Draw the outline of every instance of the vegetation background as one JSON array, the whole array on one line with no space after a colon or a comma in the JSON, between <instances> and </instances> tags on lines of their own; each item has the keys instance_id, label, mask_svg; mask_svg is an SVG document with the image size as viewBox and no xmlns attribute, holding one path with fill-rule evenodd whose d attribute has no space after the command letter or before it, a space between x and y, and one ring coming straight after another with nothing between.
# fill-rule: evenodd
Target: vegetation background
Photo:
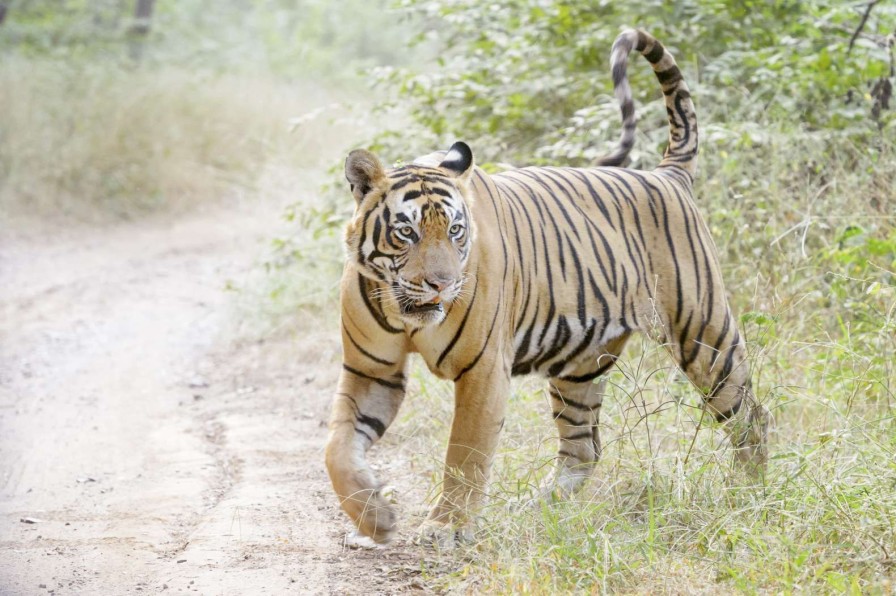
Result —
<instances>
[{"instance_id":1,"label":"vegetation background","mask_svg":"<svg viewBox=\"0 0 896 596\"><path fill-rule=\"evenodd\" d=\"M20 0L3 3L0 16L0 226L29 217L103 222L193 210L208 202L291 194L312 179L321 191L294 197L285 215L293 231L274 243L263 292L243 289L263 314L263 331L296 328L310 312L335 324L335 289L341 267L340 227L353 205L341 183L339 153L361 144L374 148L386 162L402 161L463 138L486 169L535 163L582 165L610 150L620 128L607 65L612 40L624 26L644 27L675 54L695 97L702 136L697 198L719 248L727 286L754 357L756 393L774 413L769 472L763 487L750 486L732 470L721 433L701 420L695 394L655 347L633 340L622 365L611 376L612 392L604 412L605 455L594 483L576 501L520 510L504 506L524 500L547 473L555 444L541 385L524 380L516 389L479 543L456 555L458 573L428 578L435 589L518 591L811 591L891 593L896 587L896 192L896 123L892 103L896 3L887 1L783 0L774 2L689 0L671 3L654 0L563 2L554 0L342 2L315 0L225 0L212 4L189 0ZM412 399L384 442L435 485L451 412L450 389L417 368ZM658 86L644 62L633 58L630 73L638 104L639 135L631 167L650 168L659 161L668 132Z\"/></svg>"}]
</instances>

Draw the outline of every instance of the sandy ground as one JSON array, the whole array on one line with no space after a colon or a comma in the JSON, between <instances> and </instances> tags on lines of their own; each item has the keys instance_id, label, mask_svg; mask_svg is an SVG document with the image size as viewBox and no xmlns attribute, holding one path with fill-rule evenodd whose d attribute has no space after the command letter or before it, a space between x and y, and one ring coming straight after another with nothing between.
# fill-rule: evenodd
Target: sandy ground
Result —
<instances>
[{"instance_id":1,"label":"sandy ground","mask_svg":"<svg viewBox=\"0 0 896 596\"><path fill-rule=\"evenodd\" d=\"M335 329L262 341L233 338L233 296L224 290L229 279L240 284L257 266L280 214L277 208L218 206L185 217L119 225L112 228L13 233L8 228L0 238L0 594L55 594L198 593L203 594L390 593L433 589L427 575L441 564L430 553L411 546L405 536L388 550L358 551L342 546L348 522L338 510L321 461L328 408L338 369L338 334Z\"/></svg>"}]
</instances>

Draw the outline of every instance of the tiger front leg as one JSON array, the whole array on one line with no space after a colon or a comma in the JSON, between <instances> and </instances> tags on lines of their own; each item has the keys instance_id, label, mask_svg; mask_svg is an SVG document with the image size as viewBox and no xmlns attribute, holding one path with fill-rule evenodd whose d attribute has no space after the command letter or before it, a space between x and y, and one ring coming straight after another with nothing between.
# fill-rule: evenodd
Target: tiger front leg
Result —
<instances>
[{"instance_id":1,"label":"tiger front leg","mask_svg":"<svg viewBox=\"0 0 896 596\"><path fill-rule=\"evenodd\" d=\"M343 509L355 523L361 533L379 543L385 543L393 538L396 525L396 513L366 460L365 453L384 433L395 417L405 394L404 377L401 369L392 371L374 370L360 370L345 363L333 404L329 425L329 437L326 449L326 464L330 479Z\"/></svg>"},{"instance_id":2,"label":"tiger front leg","mask_svg":"<svg viewBox=\"0 0 896 596\"><path fill-rule=\"evenodd\" d=\"M419 541L444 548L452 548L458 539L469 542L473 538L472 525L474 516L483 503L493 457L504 420L504 413L510 385L509 371L501 371L496 364L485 372L468 371L455 385L455 411L447 453L441 494L429 517L419 528Z\"/></svg>"}]
</instances>

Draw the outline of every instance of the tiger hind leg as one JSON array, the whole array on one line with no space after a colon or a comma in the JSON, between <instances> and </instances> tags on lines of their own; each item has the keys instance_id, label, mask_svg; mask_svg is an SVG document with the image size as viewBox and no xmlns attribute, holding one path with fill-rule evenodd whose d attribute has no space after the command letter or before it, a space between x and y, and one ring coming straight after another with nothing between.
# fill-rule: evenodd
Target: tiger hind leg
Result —
<instances>
[{"instance_id":1,"label":"tiger hind leg","mask_svg":"<svg viewBox=\"0 0 896 596\"><path fill-rule=\"evenodd\" d=\"M682 341L667 346L677 359L681 368L693 383L704 395L703 407L718 423L723 424L735 451L735 459L747 467L749 471L759 474L763 473L768 458L767 445L768 409L758 401L752 390L750 366L745 345L730 311L726 310L726 320L717 329L712 325L704 326L697 337L687 337L686 332L681 335Z\"/></svg>"},{"instance_id":2,"label":"tiger hind leg","mask_svg":"<svg viewBox=\"0 0 896 596\"><path fill-rule=\"evenodd\" d=\"M768 459L767 442L767 433L769 413L766 407L758 401L752 390L749 378L739 381L726 381L720 386L715 387L712 395L705 400L704 406L708 413L712 414L716 421L724 425L735 451L735 459L754 473L763 473Z\"/></svg>"},{"instance_id":3,"label":"tiger hind leg","mask_svg":"<svg viewBox=\"0 0 896 596\"><path fill-rule=\"evenodd\" d=\"M606 381L602 378L597 384L590 380L576 383L554 378L549 383L549 392L553 417L559 434L559 444L557 464L553 480L544 492L543 496L567 497L577 491L590 476L600 456L601 450L598 422Z\"/></svg>"}]
</instances>

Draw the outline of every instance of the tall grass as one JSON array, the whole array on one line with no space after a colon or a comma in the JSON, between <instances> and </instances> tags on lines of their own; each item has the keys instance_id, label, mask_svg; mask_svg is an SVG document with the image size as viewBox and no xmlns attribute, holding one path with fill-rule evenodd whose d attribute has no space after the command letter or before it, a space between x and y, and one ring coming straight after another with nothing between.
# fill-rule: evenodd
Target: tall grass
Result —
<instances>
[{"instance_id":1,"label":"tall grass","mask_svg":"<svg viewBox=\"0 0 896 596\"><path fill-rule=\"evenodd\" d=\"M316 82L289 83L261 73L230 75L183 69L176 66L130 69L108 64L53 60L11 54L0 63L0 111L4 116L0 131L0 209L8 213L55 214L82 218L131 217L159 210L181 210L200 203L252 193L270 166L292 167L297 172L320 171L320 158L333 148L333 94Z\"/></svg>"}]
</instances>

